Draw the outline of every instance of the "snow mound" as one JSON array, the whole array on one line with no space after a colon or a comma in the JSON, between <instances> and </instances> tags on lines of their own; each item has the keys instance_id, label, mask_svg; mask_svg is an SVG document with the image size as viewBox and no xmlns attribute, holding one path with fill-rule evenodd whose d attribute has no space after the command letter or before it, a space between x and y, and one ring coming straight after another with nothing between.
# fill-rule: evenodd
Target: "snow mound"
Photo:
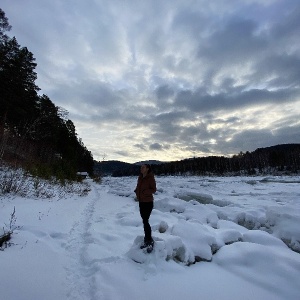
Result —
<instances>
[{"instance_id":1,"label":"snow mound","mask_svg":"<svg viewBox=\"0 0 300 300\"><path fill-rule=\"evenodd\" d=\"M300 209L287 207L271 207L266 211L266 216L270 229L273 233L273 235L279 238L285 242L291 249L299 253L300 253L300 232L299 228L300 220Z\"/></svg>"},{"instance_id":2,"label":"snow mound","mask_svg":"<svg viewBox=\"0 0 300 300\"><path fill-rule=\"evenodd\" d=\"M280 183L284 184L289 183L300 183L299 179L296 177L276 177L268 176L270 177L266 177L260 180L261 183Z\"/></svg>"},{"instance_id":3,"label":"snow mound","mask_svg":"<svg viewBox=\"0 0 300 300\"><path fill-rule=\"evenodd\" d=\"M190 251L190 255L192 256L192 261L211 261L212 257L212 246L217 244L216 238L214 236L207 228L206 226L201 224L197 222L189 222L184 220L180 220L172 229L172 235L180 236L183 242Z\"/></svg>"},{"instance_id":4,"label":"snow mound","mask_svg":"<svg viewBox=\"0 0 300 300\"><path fill-rule=\"evenodd\" d=\"M196 220L201 223L205 224L209 224L214 228L216 228L219 220L217 213L207 206L198 204L196 205L191 206L193 207L188 206L183 214L184 217L185 215L186 220Z\"/></svg>"},{"instance_id":5,"label":"snow mound","mask_svg":"<svg viewBox=\"0 0 300 300\"><path fill-rule=\"evenodd\" d=\"M161 233L165 233L168 229L169 227L167 223L168 222L162 221L161 221L158 227L158 231Z\"/></svg>"},{"instance_id":6,"label":"snow mound","mask_svg":"<svg viewBox=\"0 0 300 300\"><path fill-rule=\"evenodd\" d=\"M231 244L235 242L241 241L243 236L242 235L240 232L234 229L217 229L216 232L217 240L219 243L222 246Z\"/></svg>"},{"instance_id":7,"label":"snow mound","mask_svg":"<svg viewBox=\"0 0 300 300\"><path fill-rule=\"evenodd\" d=\"M146 263L152 263L156 264L160 261L166 260L167 261L171 259L188 264L192 262L191 257L189 254L187 249L180 238L175 236L169 236L164 240L160 238L153 237L155 243L154 246L154 250L149 254L144 250L139 248L143 242L144 236L138 236L134 241L133 245L127 253L127 256L134 261L141 264Z\"/></svg>"},{"instance_id":8,"label":"snow mound","mask_svg":"<svg viewBox=\"0 0 300 300\"><path fill-rule=\"evenodd\" d=\"M158 200L154 202L154 208L163 212L171 212L182 213L186 210L185 209L186 206L184 202L173 198L163 198L165 199Z\"/></svg>"},{"instance_id":9,"label":"snow mound","mask_svg":"<svg viewBox=\"0 0 300 300\"><path fill-rule=\"evenodd\" d=\"M277 247L271 246L271 244L265 245L243 242L238 242L222 248L214 257L213 262L225 268L238 276L256 284L269 291L275 292L282 299L299 299L299 290L294 290L289 288L291 284L295 285L299 284L299 278L298 276L300 268L300 258L299 254L292 252L287 248ZM252 237L256 235L256 239L262 241L262 237L255 234ZM270 241L269 237L266 238Z\"/></svg>"},{"instance_id":10,"label":"snow mound","mask_svg":"<svg viewBox=\"0 0 300 300\"><path fill-rule=\"evenodd\" d=\"M247 210L249 211L242 212L237 215L235 220L234 221L238 224L250 230L257 229L261 228L259 227L264 227L267 221L266 216L264 211L256 210Z\"/></svg>"},{"instance_id":11,"label":"snow mound","mask_svg":"<svg viewBox=\"0 0 300 300\"><path fill-rule=\"evenodd\" d=\"M186 192L183 192L175 194L175 197L185 201L195 201L201 204L213 204L213 205L222 207L227 206L231 204L231 202L223 200L214 200L212 196L211 195L197 192L184 191Z\"/></svg>"},{"instance_id":12,"label":"snow mound","mask_svg":"<svg viewBox=\"0 0 300 300\"><path fill-rule=\"evenodd\" d=\"M251 230L253 231L249 231L243 234L242 240L245 242L248 242L263 245L276 246L287 247L284 243L284 242L277 238L273 236L266 232L259 230Z\"/></svg>"},{"instance_id":13,"label":"snow mound","mask_svg":"<svg viewBox=\"0 0 300 300\"><path fill-rule=\"evenodd\" d=\"M213 201L213 197L211 195L195 192L187 192L183 193L179 193L174 196L180 199L185 201L196 200L201 203L204 204L208 204L212 202Z\"/></svg>"}]
</instances>

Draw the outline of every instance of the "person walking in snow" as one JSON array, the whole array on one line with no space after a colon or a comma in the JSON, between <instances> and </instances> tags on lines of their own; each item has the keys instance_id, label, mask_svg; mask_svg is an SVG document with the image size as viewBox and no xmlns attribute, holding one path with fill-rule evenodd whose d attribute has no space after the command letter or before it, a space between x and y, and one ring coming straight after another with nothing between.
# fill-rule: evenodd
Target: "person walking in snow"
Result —
<instances>
[{"instance_id":1,"label":"person walking in snow","mask_svg":"<svg viewBox=\"0 0 300 300\"><path fill-rule=\"evenodd\" d=\"M149 223L149 219L153 208L153 202L154 200L153 195L156 191L156 182L150 164L143 164L141 167L141 172L139 176L137 181L137 185L135 191L137 198L139 202L139 208L141 217L143 222L144 230L144 242L140 248L147 248L147 251L152 251L154 244L152 237L151 227Z\"/></svg>"}]
</instances>

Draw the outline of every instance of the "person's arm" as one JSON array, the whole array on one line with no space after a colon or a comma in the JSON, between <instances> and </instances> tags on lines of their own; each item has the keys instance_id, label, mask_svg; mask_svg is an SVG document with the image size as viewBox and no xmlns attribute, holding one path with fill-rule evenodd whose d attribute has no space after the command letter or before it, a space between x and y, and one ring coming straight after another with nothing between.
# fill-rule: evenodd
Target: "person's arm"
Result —
<instances>
[{"instance_id":1,"label":"person's arm","mask_svg":"<svg viewBox=\"0 0 300 300\"><path fill-rule=\"evenodd\" d=\"M137 194L139 183L140 179L138 176L137 184L135 190L133 191Z\"/></svg>"},{"instance_id":2,"label":"person's arm","mask_svg":"<svg viewBox=\"0 0 300 300\"><path fill-rule=\"evenodd\" d=\"M151 194L154 194L156 191L156 182L154 176L152 176L149 184L149 189Z\"/></svg>"},{"instance_id":3,"label":"person's arm","mask_svg":"<svg viewBox=\"0 0 300 300\"><path fill-rule=\"evenodd\" d=\"M156 191L156 182L154 177L153 175L152 180L151 187L152 193L153 195Z\"/></svg>"}]
</instances>

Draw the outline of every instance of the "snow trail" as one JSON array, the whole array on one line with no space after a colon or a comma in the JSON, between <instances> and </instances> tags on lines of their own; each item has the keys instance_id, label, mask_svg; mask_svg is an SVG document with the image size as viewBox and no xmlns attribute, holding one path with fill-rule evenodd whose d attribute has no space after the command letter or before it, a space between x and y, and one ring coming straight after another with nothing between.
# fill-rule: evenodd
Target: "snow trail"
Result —
<instances>
[{"instance_id":1,"label":"snow trail","mask_svg":"<svg viewBox=\"0 0 300 300\"><path fill-rule=\"evenodd\" d=\"M103 264L112 263L126 259L123 255L124 250L118 249L125 249L119 245L124 243L125 232L123 238L119 236L120 231L111 220L117 222L131 212L124 212L124 206L131 210L131 205L128 206L121 197L113 197L107 206L107 188L91 182L91 189L90 196L86 204L83 208L79 219L75 221L69 233L69 237L65 247L70 258L69 264L66 268L67 276L67 280L69 283L69 290L67 295L69 299L82 300L87 299L92 300L100 299L97 295L98 291L98 286L96 282L97 273L102 269ZM104 247L111 241L111 248ZM132 242L129 239L128 249Z\"/></svg>"},{"instance_id":2,"label":"snow trail","mask_svg":"<svg viewBox=\"0 0 300 300\"><path fill-rule=\"evenodd\" d=\"M66 244L66 249L70 258L70 265L66 267L67 276L67 280L69 283L69 290L67 296L71 299L87 299L94 300L94 292L95 288L93 278L89 275L89 271L87 253L87 245L92 242L92 240L89 232L91 225L91 220L94 214L95 208L95 204L99 196L97 190L93 190L95 195L89 199L80 216L80 219L75 221L69 233L69 237Z\"/></svg>"}]
</instances>

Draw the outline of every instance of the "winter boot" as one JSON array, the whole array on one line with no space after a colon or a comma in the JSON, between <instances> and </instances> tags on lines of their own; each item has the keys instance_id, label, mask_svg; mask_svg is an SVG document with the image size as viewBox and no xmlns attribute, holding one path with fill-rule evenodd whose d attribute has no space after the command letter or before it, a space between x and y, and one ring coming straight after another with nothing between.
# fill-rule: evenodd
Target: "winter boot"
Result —
<instances>
[{"instance_id":1,"label":"winter boot","mask_svg":"<svg viewBox=\"0 0 300 300\"><path fill-rule=\"evenodd\" d=\"M147 253L151 253L153 251L154 245L154 241L152 240L148 242L147 245L146 249Z\"/></svg>"},{"instance_id":2,"label":"winter boot","mask_svg":"<svg viewBox=\"0 0 300 300\"><path fill-rule=\"evenodd\" d=\"M144 249L147 248L148 244L145 240L141 245L140 248L140 249Z\"/></svg>"}]
</instances>

